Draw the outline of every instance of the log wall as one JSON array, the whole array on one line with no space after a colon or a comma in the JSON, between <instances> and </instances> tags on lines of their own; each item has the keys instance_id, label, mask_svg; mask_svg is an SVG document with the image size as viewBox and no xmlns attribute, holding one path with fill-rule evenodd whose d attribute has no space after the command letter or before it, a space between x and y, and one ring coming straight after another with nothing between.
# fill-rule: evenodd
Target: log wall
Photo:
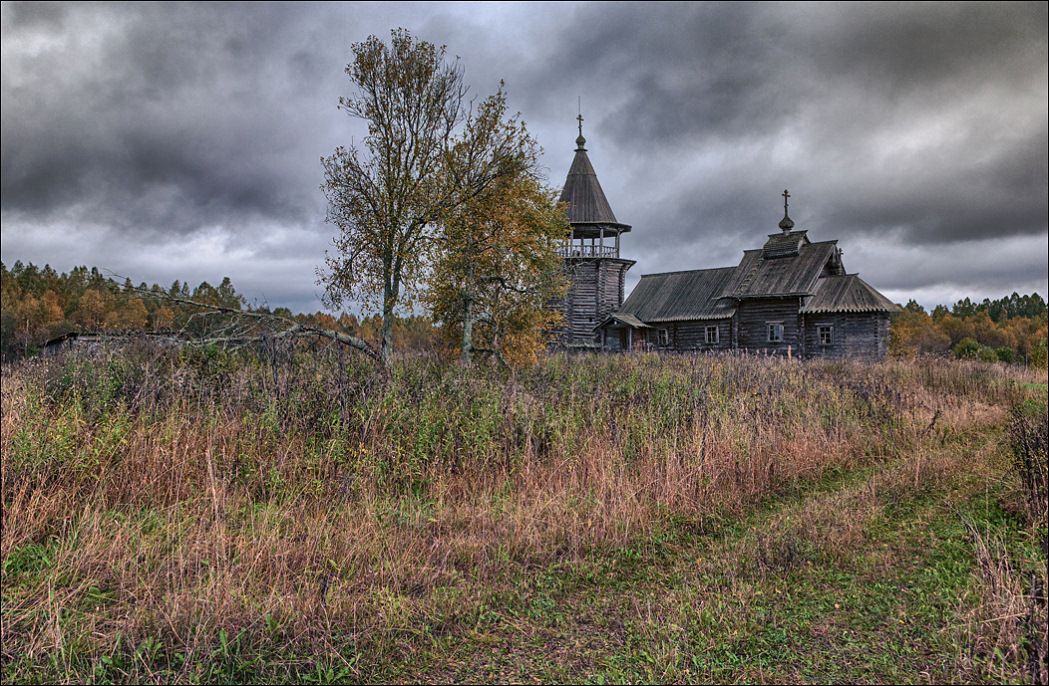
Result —
<instances>
[{"instance_id":1,"label":"log wall","mask_svg":"<svg viewBox=\"0 0 1049 686\"><path fill-rule=\"evenodd\" d=\"M738 323L737 342L738 348L759 353L786 355L789 347L792 355L804 355L799 314L800 305L799 298L793 298L744 300L739 303L736 314ZM768 341L768 324L774 322L783 325L782 340L777 343Z\"/></svg>"},{"instance_id":2,"label":"log wall","mask_svg":"<svg viewBox=\"0 0 1049 686\"><path fill-rule=\"evenodd\" d=\"M647 331L647 342L654 347L678 351L705 351L728 350L733 348L732 325L732 319L712 320L669 322L665 324L652 323L653 329ZM707 326L716 326L718 330L718 342L713 344L706 343L706 330ZM659 332L662 328L667 330L668 338L666 345L661 344L659 340Z\"/></svg>"},{"instance_id":3,"label":"log wall","mask_svg":"<svg viewBox=\"0 0 1049 686\"><path fill-rule=\"evenodd\" d=\"M806 356L813 358L868 358L881 359L887 354L889 337L889 315L885 313L843 313L822 315L806 315L804 321L804 331ZM822 346L819 341L819 326L831 326L831 344Z\"/></svg>"},{"instance_id":4,"label":"log wall","mask_svg":"<svg viewBox=\"0 0 1049 686\"><path fill-rule=\"evenodd\" d=\"M574 346L598 345L601 337L594 334L594 327L609 314L618 310L623 303L626 271L633 265L634 261L611 258L566 259L570 287L563 309L565 327L558 339L563 345Z\"/></svg>"}]
</instances>

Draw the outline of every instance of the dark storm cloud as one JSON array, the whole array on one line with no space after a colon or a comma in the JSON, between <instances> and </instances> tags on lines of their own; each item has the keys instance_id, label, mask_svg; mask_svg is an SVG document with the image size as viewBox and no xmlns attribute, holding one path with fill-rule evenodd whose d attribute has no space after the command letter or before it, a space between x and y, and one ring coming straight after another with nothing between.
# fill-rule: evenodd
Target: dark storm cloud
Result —
<instances>
[{"instance_id":1,"label":"dark storm cloud","mask_svg":"<svg viewBox=\"0 0 1049 686\"><path fill-rule=\"evenodd\" d=\"M883 102L892 102L898 97L922 96L913 89L916 83L924 86L947 85L950 91L963 82L976 86L990 80L1002 85L1024 88L1039 70L1044 71L1046 21L1049 16L1046 3L953 3L914 5L889 4L869 5L843 3L827 7L795 7L781 10L782 16L792 15L795 34L809 58L826 75L860 82Z\"/></svg>"},{"instance_id":2,"label":"dark storm cloud","mask_svg":"<svg viewBox=\"0 0 1049 686\"><path fill-rule=\"evenodd\" d=\"M316 309L315 272L334 229L325 223L320 157L364 134L363 125L335 109L339 96L351 94L344 68L354 43L401 26L461 57L471 97L484 98L504 80L510 103L544 147L551 184L560 186L573 156L577 96L581 96L589 153L617 217L635 228L623 241L624 256L637 260L630 283L643 273L736 264L744 249L757 247L782 216L782 190L791 190L791 217L816 240L840 239L848 266L884 292L999 296L1013 284L1045 284L1049 172L1047 161L1047 4L548 4L104 4L3 4L2 156L0 170L5 262L32 259L66 269L83 261L124 271L136 281L218 281L226 274L249 296Z\"/></svg>"},{"instance_id":3,"label":"dark storm cloud","mask_svg":"<svg viewBox=\"0 0 1049 686\"><path fill-rule=\"evenodd\" d=\"M799 205L821 210L814 225L832 230L839 238L883 228L897 239L928 245L983 236L1040 235L1046 229L1046 4L1027 5L819 6L709 5L638 5L611 12L606 6L585 6L561 29L559 46L536 73L562 72L568 80L592 86L599 113L592 117L604 144L639 161L626 185L633 191L663 196L667 228L675 240L753 225L758 207L770 219L770 188L792 187ZM716 153L723 157L716 175L682 176L689 158Z\"/></svg>"},{"instance_id":4,"label":"dark storm cloud","mask_svg":"<svg viewBox=\"0 0 1049 686\"><path fill-rule=\"evenodd\" d=\"M1015 141L1000 145L990 159L959 162L957 169L949 162L944 169L921 169L917 164L872 189L860 186L842 189L842 198L826 207L822 218L828 228L842 228L850 234L877 231L889 234L916 247L989 237L1032 236L1044 234L1046 229L1046 179L1049 172L1045 151L1049 142L1049 135L1043 130L1023 141Z\"/></svg>"},{"instance_id":5,"label":"dark storm cloud","mask_svg":"<svg viewBox=\"0 0 1049 686\"><path fill-rule=\"evenodd\" d=\"M321 78L317 60L305 49L295 50L289 38L299 20L284 6L187 7L163 5L76 6L67 11L47 9L47 34L67 43L69 49L54 49L21 59L21 71L4 82L2 201L5 213L38 217L73 212L77 219L123 229L185 233L209 224L238 226L262 217L300 223L310 215L305 198L319 185L317 155L308 155L309 119L291 116L295 109L282 96L285 83L293 83L300 92L314 90ZM35 3L11 8L11 30L5 41L32 41L41 28ZM76 36L86 23L95 33L96 44L86 46Z\"/></svg>"}]
</instances>

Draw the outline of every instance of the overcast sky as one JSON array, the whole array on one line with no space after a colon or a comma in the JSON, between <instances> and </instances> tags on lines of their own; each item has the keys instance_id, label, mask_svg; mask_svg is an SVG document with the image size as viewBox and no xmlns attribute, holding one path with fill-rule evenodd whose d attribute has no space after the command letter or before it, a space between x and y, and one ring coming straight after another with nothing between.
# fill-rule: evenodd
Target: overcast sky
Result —
<instances>
[{"instance_id":1,"label":"overcast sky","mask_svg":"<svg viewBox=\"0 0 1049 686\"><path fill-rule=\"evenodd\" d=\"M914 298L924 305L1049 290L1047 3L989 4L530 4L412 3L297 4L2 4L2 72L2 260L9 268L17 259L66 271L77 265L97 266L138 282L219 282L226 275L250 301L308 311L321 310L316 274L335 229L326 222L320 158L364 133L364 125L337 109L338 98L354 92L343 70L352 57L351 44L400 26L460 57L473 96L485 97L504 81L512 104L542 146L550 185L561 187L575 150L577 102L581 98L589 156L618 220L634 227L622 240L622 257L636 260L627 289L644 273L735 265L745 249L760 247L782 217L782 191L791 190L791 218L816 241L838 239L845 266L898 303Z\"/></svg>"}]
</instances>

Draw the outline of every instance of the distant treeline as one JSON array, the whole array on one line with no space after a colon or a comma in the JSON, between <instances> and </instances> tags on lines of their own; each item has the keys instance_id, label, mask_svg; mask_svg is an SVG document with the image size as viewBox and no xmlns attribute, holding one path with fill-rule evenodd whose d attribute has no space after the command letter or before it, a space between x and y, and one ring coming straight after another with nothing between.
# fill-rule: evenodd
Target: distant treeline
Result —
<instances>
[{"instance_id":1,"label":"distant treeline","mask_svg":"<svg viewBox=\"0 0 1049 686\"><path fill-rule=\"evenodd\" d=\"M1039 294L1020 295L1015 292L1010 296L996 300L985 299L980 303L974 303L968 298L959 301L950 309L942 305L936 306L930 314L914 300L908 302L902 313L895 315L892 322L890 352L895 356L946 355L1012 363L1027 363L1042 368L1046 368L1047 352L1047 304Z\"/></svg>"},{"instance_id":2,"label":"distant treeline","mask_svg":"<svg viewBox=\"0 0 1049 686\"><path fill-rule=\"evenodd\" d=\"M355 315L343 313L337 318L325 313L295 314L288 309L251 306L235 289L228 276L216 287L204 281L194 288L177 280L168 287L143 283L135 285L128 279L121 282L104 275L96 268L81 266L60 274L47 264L42 268L18 261L9 269L0 261L0 352L5 360L36 354L46 343L69 333L137 332L174 333L191 336L206 336L209 329L221 325L221 318L201 317L202 308L175 302L172 298L247 311L263 311L374 340L381 322L376 316L360 319ZM411 316L398 319L393 332L399 349L425 349L434 345L434 330L427 317ZM152 293L156 297L142 297L143 290Z\"/></svg>"},{"instance_id":3,"label":"distant treeline","mask_svg":"<svg viewBox=\"0 0 1049 686\"><path fill-rule=\"evenodd\" d=\"M251 307L226 277L217 287L204 282L193 288L177 280L167 288L157 285L122 283L84 265L61 275L46 264L43 268L16 262L10 270L0 262L0 308L2 312L0 347L4 360L35 353L47 342L70 332L175 332L203 337L216 320L200 316L200 308L174 302L173 298L243 310L269 311L297 320L375 340L380 324L378 316L362 318L344 312L337 318L325 313L294 314L286 308ZM1027 363L1044 368L1046 364L1047 309L1045 300L1039 295L1013 295L976 304L966 297L949 309L939 304L930 313L912 299L892 321L890 353L895 356L946 355L1012 363ZM395 344L398 350L442 350L449 347L426 316L399 317L394 328ZM143 291L154 293L156 298L140 297Z\"/></svg>"}]
</instances>

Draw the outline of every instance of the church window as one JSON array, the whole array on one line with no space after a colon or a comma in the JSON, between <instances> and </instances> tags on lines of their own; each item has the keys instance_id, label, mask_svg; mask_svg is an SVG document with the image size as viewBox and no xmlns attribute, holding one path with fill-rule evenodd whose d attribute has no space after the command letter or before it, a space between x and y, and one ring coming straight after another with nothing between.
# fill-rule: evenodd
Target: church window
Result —
<instances>
[{"instance_id":1,"label":"church window","mask_svg":"<svg viewBox=\"0 0 1049 686\"><path fill-rule=\"evenodd\" d=\"M773 343L778 343L783 341L783 324L770 322L768 325L768 342Z\"/></svg>"},{"instance_id":2,"label":"church window","mask_svg":"<svg viewBox=\"0 0 1049 686\"><path fill-rule=\"evenodd\" d=\"M715 325L713 326L705 326L705 342L708 344L717 344L719 341L719 327Z\"/></svg>"}]
</instances>

